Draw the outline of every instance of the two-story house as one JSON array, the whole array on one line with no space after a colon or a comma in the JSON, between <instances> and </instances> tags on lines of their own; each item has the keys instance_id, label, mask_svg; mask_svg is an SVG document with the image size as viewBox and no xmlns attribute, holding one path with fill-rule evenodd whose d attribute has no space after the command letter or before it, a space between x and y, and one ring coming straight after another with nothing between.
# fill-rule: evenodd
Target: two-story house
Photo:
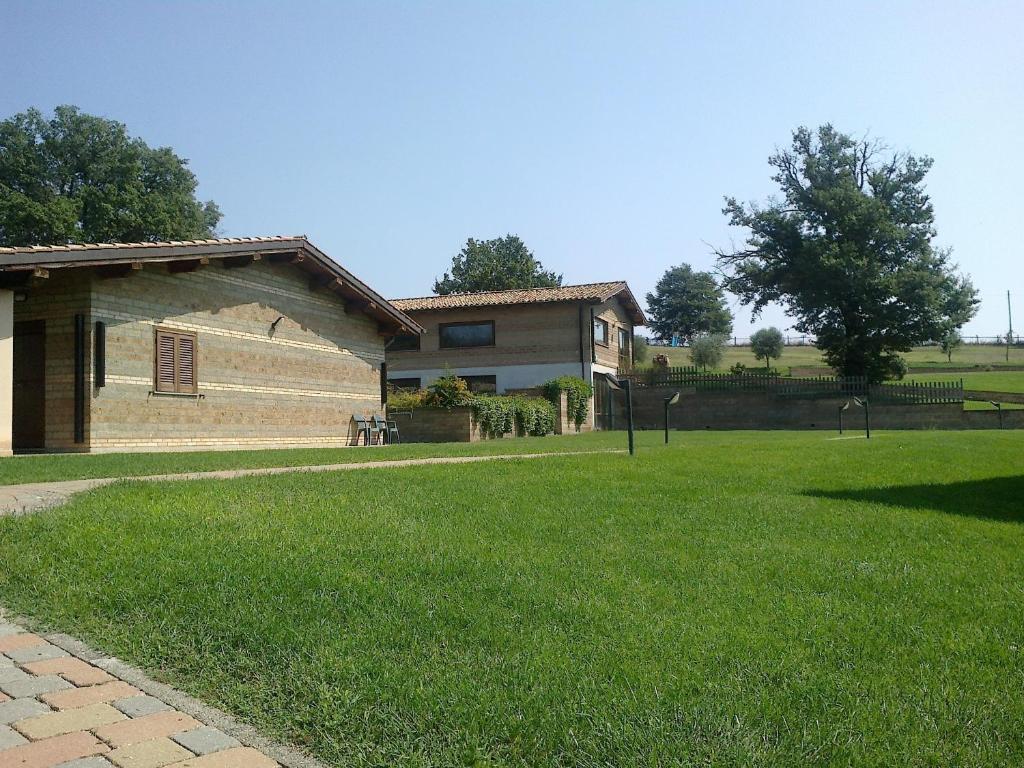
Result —
<instances>
[{"instance_id":1,"label":"two-story house","mask_svg":"<svg viewBox=\"0 0 1024 768\"><path fill-rule=\"evenodd\" d=\"M390 303L425 329L425 333L396 336L385 349L389 384L401 388L422 388L450 372L466 380L474 392L502 392L535 387L562 375L573 375L594 383L594 373L611 373L632 363L634 327L646 324L645 315L624 280L571 286L456 294L394 300Z\"/></svg>"}]
</instances>

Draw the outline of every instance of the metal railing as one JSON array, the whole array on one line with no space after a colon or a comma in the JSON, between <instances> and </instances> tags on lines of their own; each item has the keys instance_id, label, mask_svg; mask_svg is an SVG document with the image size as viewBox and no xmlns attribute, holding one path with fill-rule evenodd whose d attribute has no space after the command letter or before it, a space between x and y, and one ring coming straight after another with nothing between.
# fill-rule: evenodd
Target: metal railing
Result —
<instances>
[{"instance_id":1,"label":"metal railing","mask_svg":"<svg viewBox=\"0 0 1024 768\"><path fill-rule=\"evenodd\" d=\"M802 399L850 397L865 397L877 402L895 402L907 404L934 404L963 403L963 380L927 382L907 381L869 384L866 377L786 377L773 373L705 373L693 367L673 367L620 370L619 376L630 380L634 388L686 388L701 391L725 391L764 392L783 397Z\"/></svg>"}]
</instances>

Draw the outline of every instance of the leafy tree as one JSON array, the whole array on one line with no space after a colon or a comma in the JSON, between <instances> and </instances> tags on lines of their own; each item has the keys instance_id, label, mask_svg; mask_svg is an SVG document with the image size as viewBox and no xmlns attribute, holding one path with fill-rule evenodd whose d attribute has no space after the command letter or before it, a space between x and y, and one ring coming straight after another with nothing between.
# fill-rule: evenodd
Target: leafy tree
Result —
<instances>
[{"instance_id":1,"label":"leafy tree","mask_svg":"<svg viewBox=\"0 0 1024 768\"><path fill-rule=\"evenodd\" d=\"M756 331L751 337L751 347L756 359L764 359L766 368L769 368L771 359L777 359L782 356L784 345L784 338L782 332L773 326Z\"/></svg>"},{"instance_id":2,"label":"leafy tree","mask_svg":"<svg viewBox=\"0 0 1024 768\"><path fill-rule=\"evenodd\" d=\"M633 353L635 363L640 364L647 362L650 355L650 345L646 336L636 335L634 338L634 348Z\"/></svg>"},{"instance_id":3,"label":"leafy tree","mask_svg":"<svg viewBox=\"0 0 1024 768\"><path fill-rule=\"evenodd\" d=\"M947 361L951 363L951 358L954 350L963 344L963 340L958 330L954 329L950 329L942 338L940 344L943 353L947 355Z\"/></svg>"},{"instance_id":4,"label":"leafy tree","mask_svg":"<svg viewBox=\"0 0 1024 768\"><path fill-rule=\"evenodd\" d=\"M769 159L783 197L761 206L726 198L724 211L732 224L750 230L745 249L717 253L726 275L725 288L753 306L755 318L768 303L781 302L796 319L796 330L813 335L827 362L845 376L863 375L876 382L899 371L899 355L916 345L941 339L950 329L958 328L977 312L977 293L968 278L958 274L948 251L933 248L934 212L923 182L933 161L903 153L889 153L878 141L857 140L825 125L813 133L804 127L794 131L791 149L778 151Z\"/></svg>"},{"instance_id":5,"label":"leafy tree","mask_svg":"<svg viewBox=\"0 0 1024 768\"><path fill-rule=\"evenodd\" d=\"M719 366L724 355L724 348L726 337L718 334L706 334L694 338L690 343L690 356L693 363L706 371L709 367L713 369Z\"/></svg>"},{"instance_id":6,"label":"leafy tree","mask_svg":"<svg viewBox=\"0 0 1024 768\"><path fill-rule=\"evenodd\" d=\"M197 180L184 161L169 148L152 148L140 139L130 137L122 123L82 113L74 106L58 106L50 121L34 108L0 122L0 245L56 244L74 242L124 242L203 238L211 237L222 215L214 202L200 203L195 197Z\"/></svg>"},{"instance_id":7,"label":"leafy tree","mask_svg":"<svg viewBox=\"0 0 1024 768\"><path fill-rule=\"evenodd\" d=\"M723 292L713 276L707 272L695 272L689 265L684 264L667 270L657 284L653 293L648 293L646 298L652 319L650 327L661 339L669 339L676 334L688 342L700 334L719 334L728 336L732 329L732 315L726 306Z\"/></svg>"},{"instance_id":8,"label":"leafy tree","mask_svg":"<svg viewBox=\"0 0 1024 768\"><path fill-rule=\"evenodd\" d=\"M439 295L468 292L543 287L556 287L562 285L562 275L545 270L518 236L507 235L502 238L480 241L470 238L463 249L453 258L451 271L444 274L443 278L435 281L434 292Z\"/></svg>"}]
</instances>

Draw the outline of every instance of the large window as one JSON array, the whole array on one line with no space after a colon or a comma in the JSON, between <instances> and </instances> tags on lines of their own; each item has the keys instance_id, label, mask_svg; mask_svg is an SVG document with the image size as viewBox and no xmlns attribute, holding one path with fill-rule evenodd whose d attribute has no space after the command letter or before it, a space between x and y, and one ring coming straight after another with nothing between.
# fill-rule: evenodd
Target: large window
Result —
<instances>
[{"instance_id":1,"label":"large window","mask_svg":"<svg viewBox=\"0 0 1024 768\"><path fill-rule=\"evenodd\" d=\"M156 392L196 394L197 390L197 375L196 371L197 343L196 334L156 329L155 380L155 388Z\"/></svg>"},{"instance_id":2,"label":"large window","mask_svg":"<svg viewBox=\"0 0 1024 768\"><path fill-rule=\"evenodd\" d=\"M478 375L474 376L458 376L466 381L470 391L475 394L492 394L496 393L496 376L492 375Z\"/></svg>"},{"instance_id":3,"label":"large window","mask_svg":"<svg viewBox=\"0 0 1024 768\"><path fill-rule=\"evenodd\" d=\"M394 336L386 346L386 350L390 352L409 351L417 351L421 349L421 339L419 334L402 334Z\"/></svg>"},{"instance_id":4,"label":"large window","mask_svg":"<svg viewBox=\"0 0 1024 768\"><path fill-rule=\"evenodd\" d=\"M447 323L439 325L439 348L458 348L492 346L495 342L494 321Z\"/></svg>"},{"instance_id":5,"label":"large window","mask_svg":"<svg viewBox=\"0 0 1024 768\"><path fill-rule=\"evenodd\" d=\"M594 318L594 343L604 346L608 346L609 325L607 321L599 318Z\"/></svg>"}]
</instances>

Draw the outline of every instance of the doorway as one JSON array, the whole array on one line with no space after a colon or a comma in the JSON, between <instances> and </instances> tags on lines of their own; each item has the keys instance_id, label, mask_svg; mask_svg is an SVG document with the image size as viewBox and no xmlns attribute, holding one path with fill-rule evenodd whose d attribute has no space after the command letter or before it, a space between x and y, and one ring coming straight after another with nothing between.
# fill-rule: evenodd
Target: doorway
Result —
<instances>
[{"instance_id":1,"label":"doorway","mask_svg":"<svg viewBox=\"0 0 1024 768\"><path fill-rule=\"evenodd\" d=\"M18 451L43 450L45 446L45 320L14 322L13 357L13 415L12 434L13 450Z\"/></svg>"}]
</instances>

